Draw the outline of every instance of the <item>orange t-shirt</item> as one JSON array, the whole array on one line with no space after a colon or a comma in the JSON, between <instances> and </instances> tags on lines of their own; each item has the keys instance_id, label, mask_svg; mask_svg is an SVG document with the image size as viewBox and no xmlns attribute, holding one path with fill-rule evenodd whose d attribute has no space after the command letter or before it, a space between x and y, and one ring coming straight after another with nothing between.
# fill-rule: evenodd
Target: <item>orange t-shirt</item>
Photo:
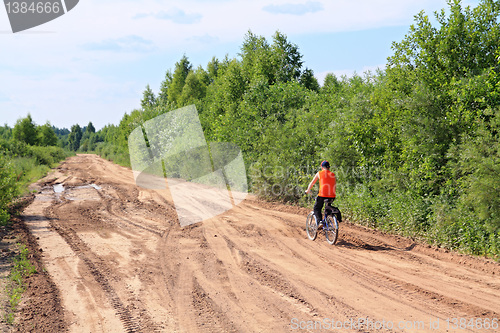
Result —
<instances>
[{"instance_id":1,"label":"orange t-shirt","mask_svg":"<svg viewBox=\"0 0 500 333\"><path fill-rule=\"evenodd\" d=\"M319 178L320 188L318 196L328 198L335 198L336 196L336 178L334 173L328 170L323 170L319 172Z\"/></svg>"}]
</instances>

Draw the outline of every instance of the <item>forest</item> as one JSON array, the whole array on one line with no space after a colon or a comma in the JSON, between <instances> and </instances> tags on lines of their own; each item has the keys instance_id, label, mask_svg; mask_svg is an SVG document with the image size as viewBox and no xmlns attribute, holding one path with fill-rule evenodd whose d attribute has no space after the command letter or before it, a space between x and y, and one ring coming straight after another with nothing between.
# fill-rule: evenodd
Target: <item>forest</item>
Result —
<instances>
[{"instance_id":1,"label":"forest","mask_svg":"<svg viewBox=\"0 0 500 333\"><path fill-rule=\"evenodd\" d=\"M0 219L8 220L9 203L21 193L20 183L33 181L33 169L45 171L55 163L76 152L92 152L129 167L128 135L145 121L183 106L195 104L208 142L233 142L242 149L251 191L263 199L297 205L312 206L312 198L302 195L308 183L317 171L322 160L329 160L338 182L336 203L349 221L408 237L437 246L472 254L500 259L500 48L499 1L483 0L474 8L464 6L460 0L449 0L447 8L428 16L425 12L418 13L403 40L394 42L386 68L349 77L329 74L320 85L312 69L305 67L299 47L278 31L269 40L250 31L245 35L237 58L213 59L205 66L192 64L186 54L166 73L158 93L146 85L140 108L126 113L117 125L110 124L96 131L91 121L85 128L75 124L70 130L55 128L48 123L41 126L34 124L30 116L18 120L14 128L0 127Z\"/></svg>"}]
</instances>

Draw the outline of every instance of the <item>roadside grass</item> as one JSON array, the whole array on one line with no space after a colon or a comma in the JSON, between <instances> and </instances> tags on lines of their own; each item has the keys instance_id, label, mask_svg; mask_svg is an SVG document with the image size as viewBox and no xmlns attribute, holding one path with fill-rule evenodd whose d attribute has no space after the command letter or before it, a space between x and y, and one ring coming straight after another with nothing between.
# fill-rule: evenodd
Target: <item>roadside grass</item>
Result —
<instances>
[{"instance_id":1,"label":"roadside grass","mask_svg":"<svg viewBox=\"0 0 500 333\"><path fill-rule=\"evenodd\" d=\"M9 281L6 287L6 291L8 299L8 306L5 312L5 321L11 325L14 323L16 311L26 287L25 279L37 272L35 267L31 263L29 259L29 249L23 244L18 244L19 253L13 260L13 266L11 272L8 277Z\"/></svg>"},{"instance_id":2,"label":"roadside grass","mask_svg":"<svg viewBox=\"0 0 500 333\"><path fill-rule=\"evenodd\" d=\"M37 164L36 160L31 157L18 157L13 159L14 169L16 173L18 185L20 189L20 194L23 195L27 194L29 184L30 184L46 176L50 169L55 163L50 166Z\"/></svg>"}]
</instances>

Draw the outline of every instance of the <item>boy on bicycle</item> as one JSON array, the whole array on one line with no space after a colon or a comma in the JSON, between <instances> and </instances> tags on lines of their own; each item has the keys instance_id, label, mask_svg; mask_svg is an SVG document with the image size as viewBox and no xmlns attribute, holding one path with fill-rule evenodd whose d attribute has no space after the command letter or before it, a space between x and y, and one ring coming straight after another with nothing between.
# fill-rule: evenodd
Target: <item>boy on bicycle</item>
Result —
<instances>
[{"instance_id":1,"label":"boy on bicycle","mask_svg":"<svg viewBox=\"0 0 500 333\"><path fill-rule=\"evenodd\" d=\"M323 220L321 211L325 202L325 199L329 199L329 203L334 202L336 195L336 178L334 173L329 170L330 166L329 162L325 160L321 164L322 170L317 173L316 174L310 183L305 193L308 194L319 178L319 192L315 202L314 209L314 213L316 220L317 226Z\"/></svg>"}]
</instances>

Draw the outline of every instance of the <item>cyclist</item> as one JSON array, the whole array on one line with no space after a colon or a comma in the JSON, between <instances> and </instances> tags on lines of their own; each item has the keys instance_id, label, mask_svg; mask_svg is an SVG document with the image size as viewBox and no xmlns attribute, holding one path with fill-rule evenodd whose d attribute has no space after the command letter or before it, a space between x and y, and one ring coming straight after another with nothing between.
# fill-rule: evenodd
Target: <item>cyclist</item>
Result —
<instances>
[{"instance_id":1,"label":"cyclist","mask_svg":"<svg viewBox=\"0 0 500 333\"><path fill-rule=\"evenodd\" d=\"M330 203L334 201L336 196L336 178L334 173L330 171L330 166L329 162L325 160L321 164L322 170L317 173L316 174L310 183L305 193L308 194L319 178L319 183L320 189L314 205L314 213L316 220L317 226L323 220L321 211L322 211L325 199L330 199Z\"/></svg>"}]
</instances>

